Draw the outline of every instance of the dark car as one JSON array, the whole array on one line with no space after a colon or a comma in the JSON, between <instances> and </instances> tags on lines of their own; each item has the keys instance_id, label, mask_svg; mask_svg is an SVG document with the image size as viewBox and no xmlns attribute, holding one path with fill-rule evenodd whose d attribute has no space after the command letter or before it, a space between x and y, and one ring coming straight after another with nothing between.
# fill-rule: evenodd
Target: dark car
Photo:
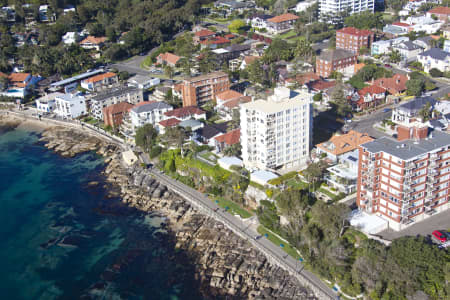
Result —
<instances>
[{"instance_id":1,"label":"dark car","mask_svg":"<svg viewBox=\"0 0 450 300\"><path fill-rule=\"evenodd\" d=\"M432 234L436 239L442 243L444 243L450 240L450 233L449 233L445 231L440 230L436 230L432 232Z\"/></svg>"},{"instance_id":2,"label":"dark car","mask_svg":"<svg viewBox=\"0 0 450 300\"><path fill-rule=\"evenodd\" d=\"M383 110L384 113L391 111L391 109L390 108L386 108L384 109Z\"/></svg>"},{"instance_id":3,"label":"dark car","mask_svg":"<svg viewBox=\"0 0 450 300\"><path fill-rule=\"evenodd\" d=\"M384 67L388 68L392 68L393 67L389 64L385 64Z\"/></svg>"}]
</instances>

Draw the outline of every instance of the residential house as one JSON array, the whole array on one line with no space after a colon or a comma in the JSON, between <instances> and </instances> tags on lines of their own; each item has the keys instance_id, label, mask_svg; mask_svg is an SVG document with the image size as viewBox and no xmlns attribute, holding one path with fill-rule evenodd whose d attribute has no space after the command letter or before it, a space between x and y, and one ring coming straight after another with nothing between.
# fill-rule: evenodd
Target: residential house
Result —
<instances>
[{"instance_id":1,"label":"residential house","mask_svg":"<svg viewBox=\"0 0 450 300\"><path fill-rule=\"evenodd\" d=\"M383 137L361 145L359 149L360 154L359 165L357 197L356 203L359 210L371 215L375 215L387 221L390 229L397 231L402 230L427 218L434 218L435 214L446 211L450 208L448 197L450 187L448 185L448 167L447 163L450 150L450 135L446 133L436 130L431 131L427 126L416 126L406 127L404 132L398 134L401 139L395 139L388 137Z\"/></svg>"},{"instance_id":2,"label":"residential house","mask_svg":"<svg viewBox=\"0 0 450 300\"><path fill-rule=\"evenodd\" d=\"M344 193L348 195L356 192L357 187L358 167L359 153L358 148L354 150L343 154L339 158L337 164L327 168L328 174L325 178L328 186L336 189L340 192Z\"/></svg>"},{"instance_id":3,"label":"residential house","mask_svg":"<svg viewBox=\"0 0 450 300\"><path fill-rule=\"evenodd\" d=\"M384 26L383 29L383 33L384 33L392 37L396 37L397 36L406 34L411 31L413 30L412 25L407 23L401 22L394 22L393 24L389 24Z\"/></svg>"},{"instance_id":4,"label":"residential house","mask_svg":"<svg viewBox=\"0 0 450 300\"><path fill-rule=\"evenodd\" d=\"M385 96L386 91L385 89L375 85L370 85L372 86L367 86L362 89L358 91L358 96L351 99L352 108L356 111L361 111L378 106L378 105L382 104L385 99L386 95Z\"/></svg>"},{"instance_id":5,"label":"residential house","mask_svg":"<svg viewBox=\"0 0 450 300\"><path fill-rule=\"evenodd\" d=\"M140 75L138 74L128 79L128 86L133 86L138 88L139 89L145 90L157 85L161 83L159 78L153 78L148 76Z\"/></svg>"},{"instance_id":6,"label":"residential house","mask_svg":"<svg viewBox=\"0 0 450 300\"><path fill-rule=\"evenodd\" d=\"M203 30L196 31L194 34L193 40L196 45L200 43L202 41L210 39L215 37L216 35L216 33L210 30L206 29L201 29Z\"/></svg>"},{"instance_id":7,"label":"residential house","mask_svg":"<svg viewBox=\"0 0 450 300\"><path fill-rule=\"evenodd\" d=\"M292 29L294 24L299 17L293 14L289 13L285 13L266 20L267 24L267 30L272 33L275 34Z\"/></svg>"},{"instance_id":8,"label":"residential house","mask_svg":"<svg viewBox=\"0 0 450 300\"><path fill-rule=\"evenodd\" d=\"M447 22L450 16L450 7L446 7L440 6L439 7L435 7L430 10L426 13L426 16L430 18L436 17L441 21L445 23L446 22Z\"/></svg>"},{"instance_id":9,"label":"residential house","mask_svg":"<svg viewBox=\"0 0 450 300\"><path fill-rule=\"evenodd\" d=\"M380 78L372 81L372 85L378 86L384 89L391 95L397 96L406 91L406 83L408 80L408 76L400 74L395 74L390 78Z\"/></svg>"},{"instance_id":10,"label":"residential house","mask_svg":"<svg viewBox=\"0 0 450 300\"><path fill-rule=\"evenodd\" d=\"M94 117L101 120L103 119L103 108L115 104L123 102L127 102L131 104L136 104L143 101L143 90L133 87L129 87L121 86L101 92L90 98L90 112L92 115Z\"/></svg>"},{"instance_id":11,"label":"residential house","mask_svg":"<svg viewBox=\"0 0 450 300\"><path fill-rule=\"evenodd\" d=\"M412 16L407 18L404 22L408 24L412 25L412 31L419 32L424 32L427 34L432 34L436 32L441 28L444 23L444 22L438 20L434 20L433 18L425 16Z\"/></svg>"},{"instance_id":12,"label":"residential house","mask_svg":"<svg viewBox=\"0 0 450 300\"><path fill-rule=\"evenodd\" d=\"M298 86L302 86L306 84L317 80L321 80L320 76L313 72L306 72L308 73L303 73L297 74L293 77L290 77L285 80L284 85L287 87L291 87L296 85Z\"/></svg>"},{"instance_id":13,"label":"residential house","mask_svg":"<svg viewBox=\"0 0 450 300\"><path fill-rule=\"evenodd\" d=\"M394 39L386 40L382 40L374 42L373 43L371 49L371 55L381 55L390 53L392 46L396 45L403 42L409 41L409 37L399 37Z\"/></svg>"},{"instance_id":14,"label":"residential house","mask_svg":"<svg viewBox=\"0 0 450 300\"><path fill-rule=\"evenodd\" d=\"M429 97L419 97L404 103L394 108L392 112L392 122L401 125L408 126L414 123L419 120L421 121L421 118L419 112L428 102L430 105L430 111L432 111L437 103L436 99Z\"/></svg>"},{"instance_id":15,"label":"residential house","mask_svg":"<svg viewBox=\"0 0 450 300\"><path fill-rule=\"evenodd\" d=\"M4 20L7 22L15 22L16 13L14 9L15 8L9 7L1 7L0 12L0 19Z\"/></svg>"},{"instance_id":16,"label":"residential house","mask_svg":"<svg viewBox=\"0 0 450 300\"><path fill-rule=\"evenodd\" d=\"M370 49L374 39L374 34L372 31L359 29L352 27L346 27L336 31L336 48L338 48L350 51L359 54L361 49Z\"/></svg>"},{"instance_id":17,"label":"residential house","mask_svg":"<svg viewBox=\"0 0 450 300\"><path fill-rule=\"evenodd\" d=\"M87 113L85 98L84 97L72 94L60 94L55 97L55 104L53 112L59 116L64 118L73 119L77 118Z\"/></svg>"},{"instance_id":18,"label":"residential house","mask_svg":"<svg viewBox=\"0 0 450 300\"><path fill-rule=\"evenodd\" d=\"M106 72L108 73L99 74L88 78L81 81L81 87L90 91L98 91L116 86L119 84L119 80L117 75L118 74L110 72Z\"/></svg>"},{"instance_id":19,"label":"residential house","mask_svg":"<svg viewBox=\"0 0 450 300\"><path fill-rule=\"evenodd\" d=\"M328 159L334 162L338 162L342 155L355 151L359 145L375 140L366 133L362 133L352 130L347 133L342 135L336 135L332 136L329 140L322 143L316 145L317 155L320 156L325 155L327 159Z\"/></svg>"},{"instance_id":20,"label":"residential house","mask_svg":"<svg viewBox=\"0 0 450 300\"><path fill-rule=\"evenodd\" d=\"M164 118L166 119L171 118L175 118L181 121L183 121L191 119L202 120L200 119L206 120L206 112L197 107L193 106L188 106L190 107L184 107L171 110L164 113Z\"/></svg>"},{"instance_id":21,"label":"residential house","mask_svg":"<svg viewBox=\"0 0 450 300\"><path fill-rule=\"evenodd\" d=\"M408 61L408 62L416 60L418 54L419 55L422 51L423 53L423 48L422 48L418 45L410 41L406 41L392 46L392 50L394 51L398 51L402 59L403 60Z\"/></svg>"},{"instance_id":22,"label":"residential house","mask_svg":"<svg viewBox=\"0 0 450 300\"><path fill-rule=\"evenodd\" d=\"M450 25L448 25L442 28L441 29L442 33L444 38L448 40L450 39Z\"/></svg>"},{"instance_id":23,"label":"residential house","mask_svg":"<svg viewBox=\"0 0 450 300\"><path fill-rule=\"evenodd\" d=\"M64 44L68 45L75 44L79 41L80 37L78 33L76 32L67 32L62 36L62 40Z\"/></svg>"},{"instance_id":24,"label":"residential house","mask_svg":"<svg viewBox=\"0 0 450 300\"><path fill-rule=\"evenodd\" d=\"M419 37L415 40L412 42L415 44L422 48L422 49L427 50L431 49L433 44L434 39L430 36L422 36L424 37Z\"/></svg>"},{"instance_id":25,"label":"residential house","mask_svg":"<svg viewBox=\"0 0 450 300\"><path fill-rule=\"evenodd\" d=\"M236 129L223 134L215 137L214 140L215 147L217 152L221 152L227 148L239 143L241 136L241 129Z\"/></svg>"},{"instance_id":26,"label":"residential house","mask_svg":"<svg viewBox=\"0 0 450 300\"><path fill-rule=\"evenodd\" d=\"M49 6L47 5L41 5L40 4L38 13L39 15L39 20L42 22L52 22L56 21L56 14L54 13L51 15L49 15L49 10L48 12Z\"/></svg>"},{"instance_id":27,"label":"residential house","mask_svg":"<svg viewBox=\"0 0 450 300\"><path fill-rule=\"evenodd\" d=\"M5 90L0 94L8 97L19 98L23 98L28 95L33 86L37 84L42 78L38 76L33 76L29 73L12 73L9 75L0 72L0 77L8 77L8 85Z\"/></svg>"},{"instance_id":28,"label":"residential house","mask_svg":"<svg viewBox=\"0 0 450 300\"><path fill-rule=\"evenodd\" d=\"M310 7L317 3L316 1L312 0L308 0L306 1L300 2L295 5L294 11L297 13L299 13L305 11Z\"/></svg>"},{"instance_id":29,"label":"residential house","mask_svg":"<svg viewBox=\"0 0 450 300\"><path fill-rule=\"evenodd\" d=\"M57 92L53 93L51 93L36 99L35 104L36 102L36 108L39 112L44 113L52 113L55 108L56 103L55 98L59 96L61 96L64 94Z\"/></svg>"},{"instance_id":30,"label":"residential house","mask_svg":"<svg viewBox=\"0 0 450 300\"><path fill-rule=\"evenodd\" d=\"M160 134L164 134L167 128L174 127L178 126L182 121L179 120L175 118L168 118L170 119L165 119L157 123L157 129L159 133Z\"/></svg>"},{"instance_id":31,"label":"residential house","mask_svg":"<svg viewBox=\"0 0 450 300\"><path fill-rule=\"evenodd\" d=\"M260 59L260 57L256 56L244 56L244 57L239 68L241 70L243 70L249 65L253 62L258 59Z\"/></svg>"},{"instance_id":32,"label":"residential house","mask_svg":"<svg viewBox=\"0 0 450 300\"><path fill-rule=\"evenodd\" d=\"M157 64L166 65L170 66L171 67L176 67L177 64L181 58L181 57L178 56L168 52L164 53L162 53L157 56L156 61L157 59Z\"/></svg>"},{"instance_id":33,"label":"residential house","mask_svg":"<svg viewBox=\"0 0 450 300\"><path fill-rule=\"evenodd\" d=\"M247 24L254 28L261 29L267 29L267 20L272 18L274 17L273 15L263 14L255 14L251 16L246 20Z\"/></svg>"},{"instance_id":34,"label":"residential house","mask_svg":"<svg viewBox=\"0 0 450 300\"><path fill-rule=\"evenodd\" d=\"M182 90L183 106L198 106L214 100L217 94L222 92L228 90L230 85L228 74L220 71L199 76L193 77L183 80L181 88Z\"/></svg>"},{"instance_id":35,"label":"residential house","mask_svg":"<svg viewBox=\"0 0 450 300\"><path fill-rule=\"evenodd\" d=\"M424 68L424 72L428 72L432 69L435 68L443 72L450 71L450 53L442 50L438 48L433 48L424 52L423 52L418 55L418 60Z\"/></svg>"},{"instance_id":36,"label":"residential house","mask_svg":"<svg viewBox=\"0 0 450 300\"><path fill-rule=\"evenodd\" d=\"M96 37L89 35L91 36L88 36L80 42L80 46L85 49L94 49L98 51L101 49L106 41L106 37Z\"/></svg>"},{"instance_id":37,"label":"residential house","mask_svg":"<svg viewBox=\"0 0 450 300\"><path fill-rule=\"evenodd\" d=\"M231 41L221 36L217 36L207 39L205 39L199 42L201 45L201 47L202 49L206 48L215 49L224 47L228 46L231 42Z\"/></svg>"},{"instance_id":38,"label":"residential house","mask_svg":"<svg viewBox=\"0 0 450 300\"><path fill-rule=\"evenodd\" d=\"M445 52L449 52L450 54L450 40L445 40L444 42L443 49Z\"/></svg>"},{"instance_id":39,"label":"residential house","mask_svg":"<svg viewBox=\"0 0 450 300\"><path fill-rule=\"evenodd\" d=\"M342 73L346 76L351 76L354 72L354 66L357 61L357 57L355 53L342 49L337 49L333 50L329 50L322 51L322 52L316 60L316 73L320 76L326 78L330 76L334 71Z\"/></svg>"},{"instance_id":40,"label":"residential house","mask_svg":"<svg viewBox=\"0 0 450 300\"><path fill-rule=\"evenodd\" d=\"M216 8L221 9L224 13L224 17L226 17L236 12L239 13L243 13L245 10L253 8L256 6L255 3L251 2L240 1L228 0L219 0L214 3L214 4Z\"/></svg>"},{"instance_id":41,"label":"residential house","mask_svg":"<svg viewBox=\"0 0 450 300\"><path fill-rule=\"evenodd\" d=\"M125 116L123 124L122 129L125 132L126 136L134 136L137 128L138 128L146 124L152 124L156 129L160 128L156 125L163 120L166 119L165 114L174 108L170 105L161 101L147 101L136 104L129 110L129 114Z\"/></svg>"},{"instance_id":42,"label":"residential house","mask_svg":"<svg viewBox=\"0 0 450 300\"><path fill-rule=\"evenodd\" d=\"M223 134L227 132L228 128L228 123L230 122L222 122L224 123L216 124L215 123L209 124L204 124L204 125L197 133L197 139L200 143L208 145L212 147L214 147L216 142L214 138Z\"/></svg>"},{"instance_id":43,"label":"residential house","mask_svg":"<svg viewBox=\"0 0 450 300\"><path fill-rule=\"evenodd\" d=\"M251 97L245 96L242 94L233 90L228 90L217 95L216 100L217 106L216 104L215 110L226 120L231 120L233 116L232 113L233 109L237 109L241 103L245 103L251 101Z\"/></svg>"},{"instance_id":44,"label":"residential house","mask_svg":"<svg viewBox=\"0 0 450 300\"><path fill-rule=\"evenodd\" d=\"M133 106L133 105L127 102L119 102L121 103L113 104L103 108L103 117L104 123L106 126L110 126L113 128L118 128L122 123L124 114L126 114Z\"/></svg>"}]
</instances>

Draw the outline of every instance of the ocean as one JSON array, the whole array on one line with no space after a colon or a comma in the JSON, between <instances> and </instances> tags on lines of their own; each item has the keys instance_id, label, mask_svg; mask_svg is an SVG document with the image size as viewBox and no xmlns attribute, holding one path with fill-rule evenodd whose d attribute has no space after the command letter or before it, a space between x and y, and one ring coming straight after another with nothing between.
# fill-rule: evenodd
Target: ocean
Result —
<instances>
[{"instance_id":1,"label":"ocean","mask_svg":"<svg viewBox=\"0 0 450 300\"><path fill-rule=\"evenodd\" d=\"M39 141L39 133L21 129L0 132L0 255L1 259L0 292L2 299L197 299L202 299L199 282L195 279L193 262L185 252L176 250L174 238L166 230L164 216L139 212L123 205L119 199L107 197L106 191L112 187L106 184L100 174L104 167L103 159L94 153L85 153L72 158L64 158L46 149Z\"/></svg>"}]
</instances>

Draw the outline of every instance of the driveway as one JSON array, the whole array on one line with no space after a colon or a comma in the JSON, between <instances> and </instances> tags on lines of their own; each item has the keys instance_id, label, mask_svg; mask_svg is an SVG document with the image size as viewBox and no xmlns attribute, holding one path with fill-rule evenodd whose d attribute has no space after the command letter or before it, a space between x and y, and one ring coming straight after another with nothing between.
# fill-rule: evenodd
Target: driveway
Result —
<instances>
[{"instance_id":1,"label":"driveway","mask_svg":"<svg viewBox=\"0 0 450 300\"><path fill-rule=\"evenodd\" d=\"M415 236L419 235L424 236L431 236L431 233L435 230L450 230L450 219L448 211L444 211L409 227L401 231L394 231L390 229L385 230L377 234L388 240L392 240L404 236Z\"/></svg>"}]
</instances>

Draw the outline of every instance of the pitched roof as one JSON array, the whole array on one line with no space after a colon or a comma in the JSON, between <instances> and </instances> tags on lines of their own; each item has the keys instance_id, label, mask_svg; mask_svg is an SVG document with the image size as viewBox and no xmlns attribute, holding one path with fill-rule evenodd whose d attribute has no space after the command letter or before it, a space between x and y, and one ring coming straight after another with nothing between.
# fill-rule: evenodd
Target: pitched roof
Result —
<instances>
[{"instance_id":1,"label":"pitched roof","mask_svg":"<svg viewBox=\"0 0 450 300\"><path fill-rule=\"evenodd\" d=\"M225 38L220 36L216 36L209 39L207 39L200 41L201 44L206 45L214 44L216 45L230 43L230 40L229 40Z\"/></svg>"},{"instance_id":2,"label":"pitched roof","mask_svg":"<svg viewBox=\"0 0 450 300\"><path fill-rule=\"evenodd\" d=\"M239 106L239 104L243 103L247 103L251 101L251 97L249 96L243 96L237 99L230 100L224 103L223 106L228 108L231 109L232 109Z\"/></svg>"},{"instance_id":3,"label":"pitched roof","mask_svg":"<svg viewBox=\"0 0 450 300\"><path fill-rule=\"evenodd\" d=\"M239 143L240 139L240 129L236 129L229 132L219 136L215 137L215 140L219 142L219 143L223 143L222 142L230 146L235 144Z\"/></svg>"},{"instance_id":4,"label":"pitched roof","mask_svg":"<svg viewBox=\"0 0 450 300\"><path fill-rule=\"evenodd\" d=\"M413 115L423 108L428 101L430 103L433 108L437 102L434 98L430 97L419 97L405 103L403 103L396 108L396 109Z\"/></svg>"},{"instance_id":5,"label":"pitched roof","mask_svg":"<svg viewBox=\"0 0 450 300\"><path fill-rule=\"evenodd\" d=\"M440 7L436 7L428 11L428 13L433 14L441 14L450 15L450 7L446 7L438 6Z\"/></svg>"},{"instance_id":6,"label":"pitched roof","mask_svg":"<svg viewBox=\"0 0 450 300\"><path fill-rule=\"evenodd\" d=\"M169 117L181 118L186 117L193 115L201 115L205 113L205 112L197 107L193 106L189 106L185 107L179 108L169 111L165 112L165 115Z\"/></svg>"},{"instance_id":7,"label":"pitched roof","mask_svg":"<svg viewBox=\"0 0 450 300\"><path fill-rule=\"evenodd\" d=\"M215 35L216 33L210 30L204 29L199 31L198 31L194 33L195 36L200 37L205 37Z\"/></svg>"},{"instance_id":8,"label":"pitched roof","mask_svg":"<svg viewBox=\"0 0 450 300\"><path fill-rule=\"evenodd\" d=\"M348 58L353 57L357 57L355 56L357 55L350 51L342 49L331 49L323 51L320 55L319 58L319 59L327 61L334 61Z\"/></svg>"},{"instance_id":9,"label":"pitched roof","mask_svg":"<svg viewBox=\"0 0 450 300\"><path fill-rule=\"evenodd\" d=\"M250 19L253 19L258 18L264 20L266 20L274 17L273 15L263 14L255 14L251 16Z\"/></svg>"},{"instance_id":10,"label":"pitched roof","mask_svg":"<svg viewBox=\"0 0 450 300\"><path fill-rule=\"evenodd\" d=\"M178 56L168 52L164 53L162 53L158 55L158 58L162 60L172 64L176 64L180 59L181 57Z\"/></svg>"},{"instance_id":11,"label":"pitched roof","mask_svg":"<svg viewBox=\"0 0 450 300\"><path fill-rule=\"evenodd\" d=\"M236 35L234 34L226 34L224 37L228 39L232 39L236 37Z\"/></svg>"},{"instance_id":12,"label":"pitched roof","mask_svg":"<svg viewBox=\"0 0 450 300\"><path fill-rule=\"evenodd\" d=\"M444 51L438 48L432 48L432 49L425 51L418 55L423 56L428 56L434 59L441 60L445 60L447 56L450 56L450 53Z\"/></svg>"},{"instance_id":13,"label":"pitched roof","mask_svg":"<svg viewBox=\"0 0 450 300\"><path fill-rule=\"evenodd\" d=\"M326 90L336 85L336 83L337 82L333 81L315 80L315 81L307 83L307 84L309 88L317 91L321 91Z\"/></svg>"},{"instance_id":14,"label":"pitched roof","mask_svg":"<svg viewBox=\"0 0 450 300\"><path fill-rule=\"evenodd\" d=\"M171 119L167 119L159 122L159 126L160 125L164 127L170 127L178 125L181 121L175 118L169 118Z\"/></svg>"},{"instance_id":15,"label":"pitched roof","mask_svg":"<svg viewBox=\"0 0 450 300\"><path fill-rule=\"evenodd\" d=\"M110 105L104 108L103 109L103 114L112 114L123 113L127 111L131 108L133 107L133 105L127 102L121 102L119 103Z\"/></svg>"},{"instance_id":16,"label":"pitched roof","mask_svg":"<svg viewBox=\"0 0 450 300\"><path fill-rule=\"evenodd\" d=\"M219 100L225 101L235 99L243 96L244 95L236 91L232 90L227 90L225 91L220 93L216 95L216 98L221 99Z\"/></svg>"},{"instance_id":17,"label":"pitched roof","mask_svg":"<svg viewBox=\"0 0 450 300\"><path fill-rule=\"evenodd\" d=\"M392 76L394 77L388 78L380 78L374 81L373 84L381 87L386 89L390 94L396 94L402 92L406 90L406 82L408 81L408 77L404 75L400 74L396 74Z\"/></svg>"},{"instance_id":18,"label":"pitched roof","mask_svg":"<svg viewBox=\"0 0 450 300\"><path fill-rule=\"evenodd\" d=\"M302 85L309 82L313 81L320 80L320 76L313 72L307 72L309 73L298 74L293 77L286 79L287 82L291 82L296 81L297 83Z\"/></svg>"},{"instance_id":19,"label":"pitched roof","mask_svg":"<svg viewBox=\"0 0 450 300\"><path fill-rule=\"evenodd\" d=\"M368 36L373 34L373 32L368 30L353 28L355 27L346 27L341 29L336 31L336 32L341 33L357 36Z\"/></svg>"},{"instance_id":20,"label":"pitched roof","mask_svg":"<svg viewBox=\"0 0 450 300\"><path fill-rule=\"evenodd\" d=\"M170 109L173 107L172 106L162 101L147 101L145 102L141 102L134 106L131 110L132 111L138 114L144 112L148 112L159 109Z\"/></svg>"},{"instance_id":21,"label":"pitched roof","mask_svg":"<svg viewBox=\"0 0 450 300\"><path fill-rule=\"evenodd\" d=\"M277 16L274 17L266 20L269 22L276 23L286 22L285 21L297 20L299 17L295 15L290 13L287 13Z\"/></svg>"},{"instance_id":22,"label":"pitched roof","mask_svg":"<svg viewBox=\"0 0 450 300\"><path fill-rule=\"evenodd\" d=\"M393 22L392 24L393 26L406 27L410 27L411 25L406 23L400 22Z\"/></svg>"},{"instance_id":23,"label":"pitched roof","mask_svg":"<svg viewBox=\"0 0 450 300\"><path fill-rule=\"evenodd\" d=\"M367 86L360 90L358 92L359 95L362 96L369 94L371 94L371 95L384 93L386 91L384 88L374 85L370 85L372 86Z\"/></svg>"},{"instance_id":24,"label":"pitched roof","mask_svg":"<svg viewBox=\"0 0 450 300\"><path fill-rule=\"evenodd\" d=\"M106 41L106 37L100 37L89 36L80 42L80 44L90 43L95 44L100 44L105 42Z\"/></svg>"},{"instance_id":25,"label":"pitched roof","mask_svg":"<svg viewBox=\"0 0 450 300\"><path fill-rule=\"evenodd\" d=\"M336 135L332 137L327 141L316 145L316 147L324 151L331 153L335 155L340 155L353 150L357 149L358 146L365 143L373 141L374 139L370 137L367 133L362 133L352 130L351 130L346 134L340 136Z\"/></svg>"},{"instance_id":26,"label":"pitched roof","mask_svg":"<svg viewBox=\"0 0 450 300\"><path fill-rule=\"evenodd\" d=\"M11 82L16 82L14 83L21 82L22 82L26 80L28 76L32 75L29 73L11 73L8 77Z\"/></svg>"},{"instance_id":27,"label":"pitched roof","mask_svg":"<svg viewBox=\"0 0 450 300\"><path fill-rule=\"evenodd\" d=\"M217 124L205 124L199 131L199 135L208 140L215 136L226 132L228 124L228 122L223 122L225 123Z\"/></svg>"},{"instance_id":28,"label":"pitched roof","mask_svg":"<svg viewBox=\"0 0 450 300\"><path fill-rule=\"evenodd\" d=\"M107 72L107 73L97 75L84 80L84 82L93 83L104 80L106 78L110 78L116 76L116 74L111 72Z\"/></svg>"},{"instance_id":29,"label":"pitched roof","mask_svg":"<svg viewBox=\"0 0 450 300\"><path fill-rule=\"evenodd\" d=\"M410 41L405 41L403 42L393 46L395 48L405 49L411 51L419 49L421 49L421 47L414 43Z\"/></svg>"}]
</instances>

